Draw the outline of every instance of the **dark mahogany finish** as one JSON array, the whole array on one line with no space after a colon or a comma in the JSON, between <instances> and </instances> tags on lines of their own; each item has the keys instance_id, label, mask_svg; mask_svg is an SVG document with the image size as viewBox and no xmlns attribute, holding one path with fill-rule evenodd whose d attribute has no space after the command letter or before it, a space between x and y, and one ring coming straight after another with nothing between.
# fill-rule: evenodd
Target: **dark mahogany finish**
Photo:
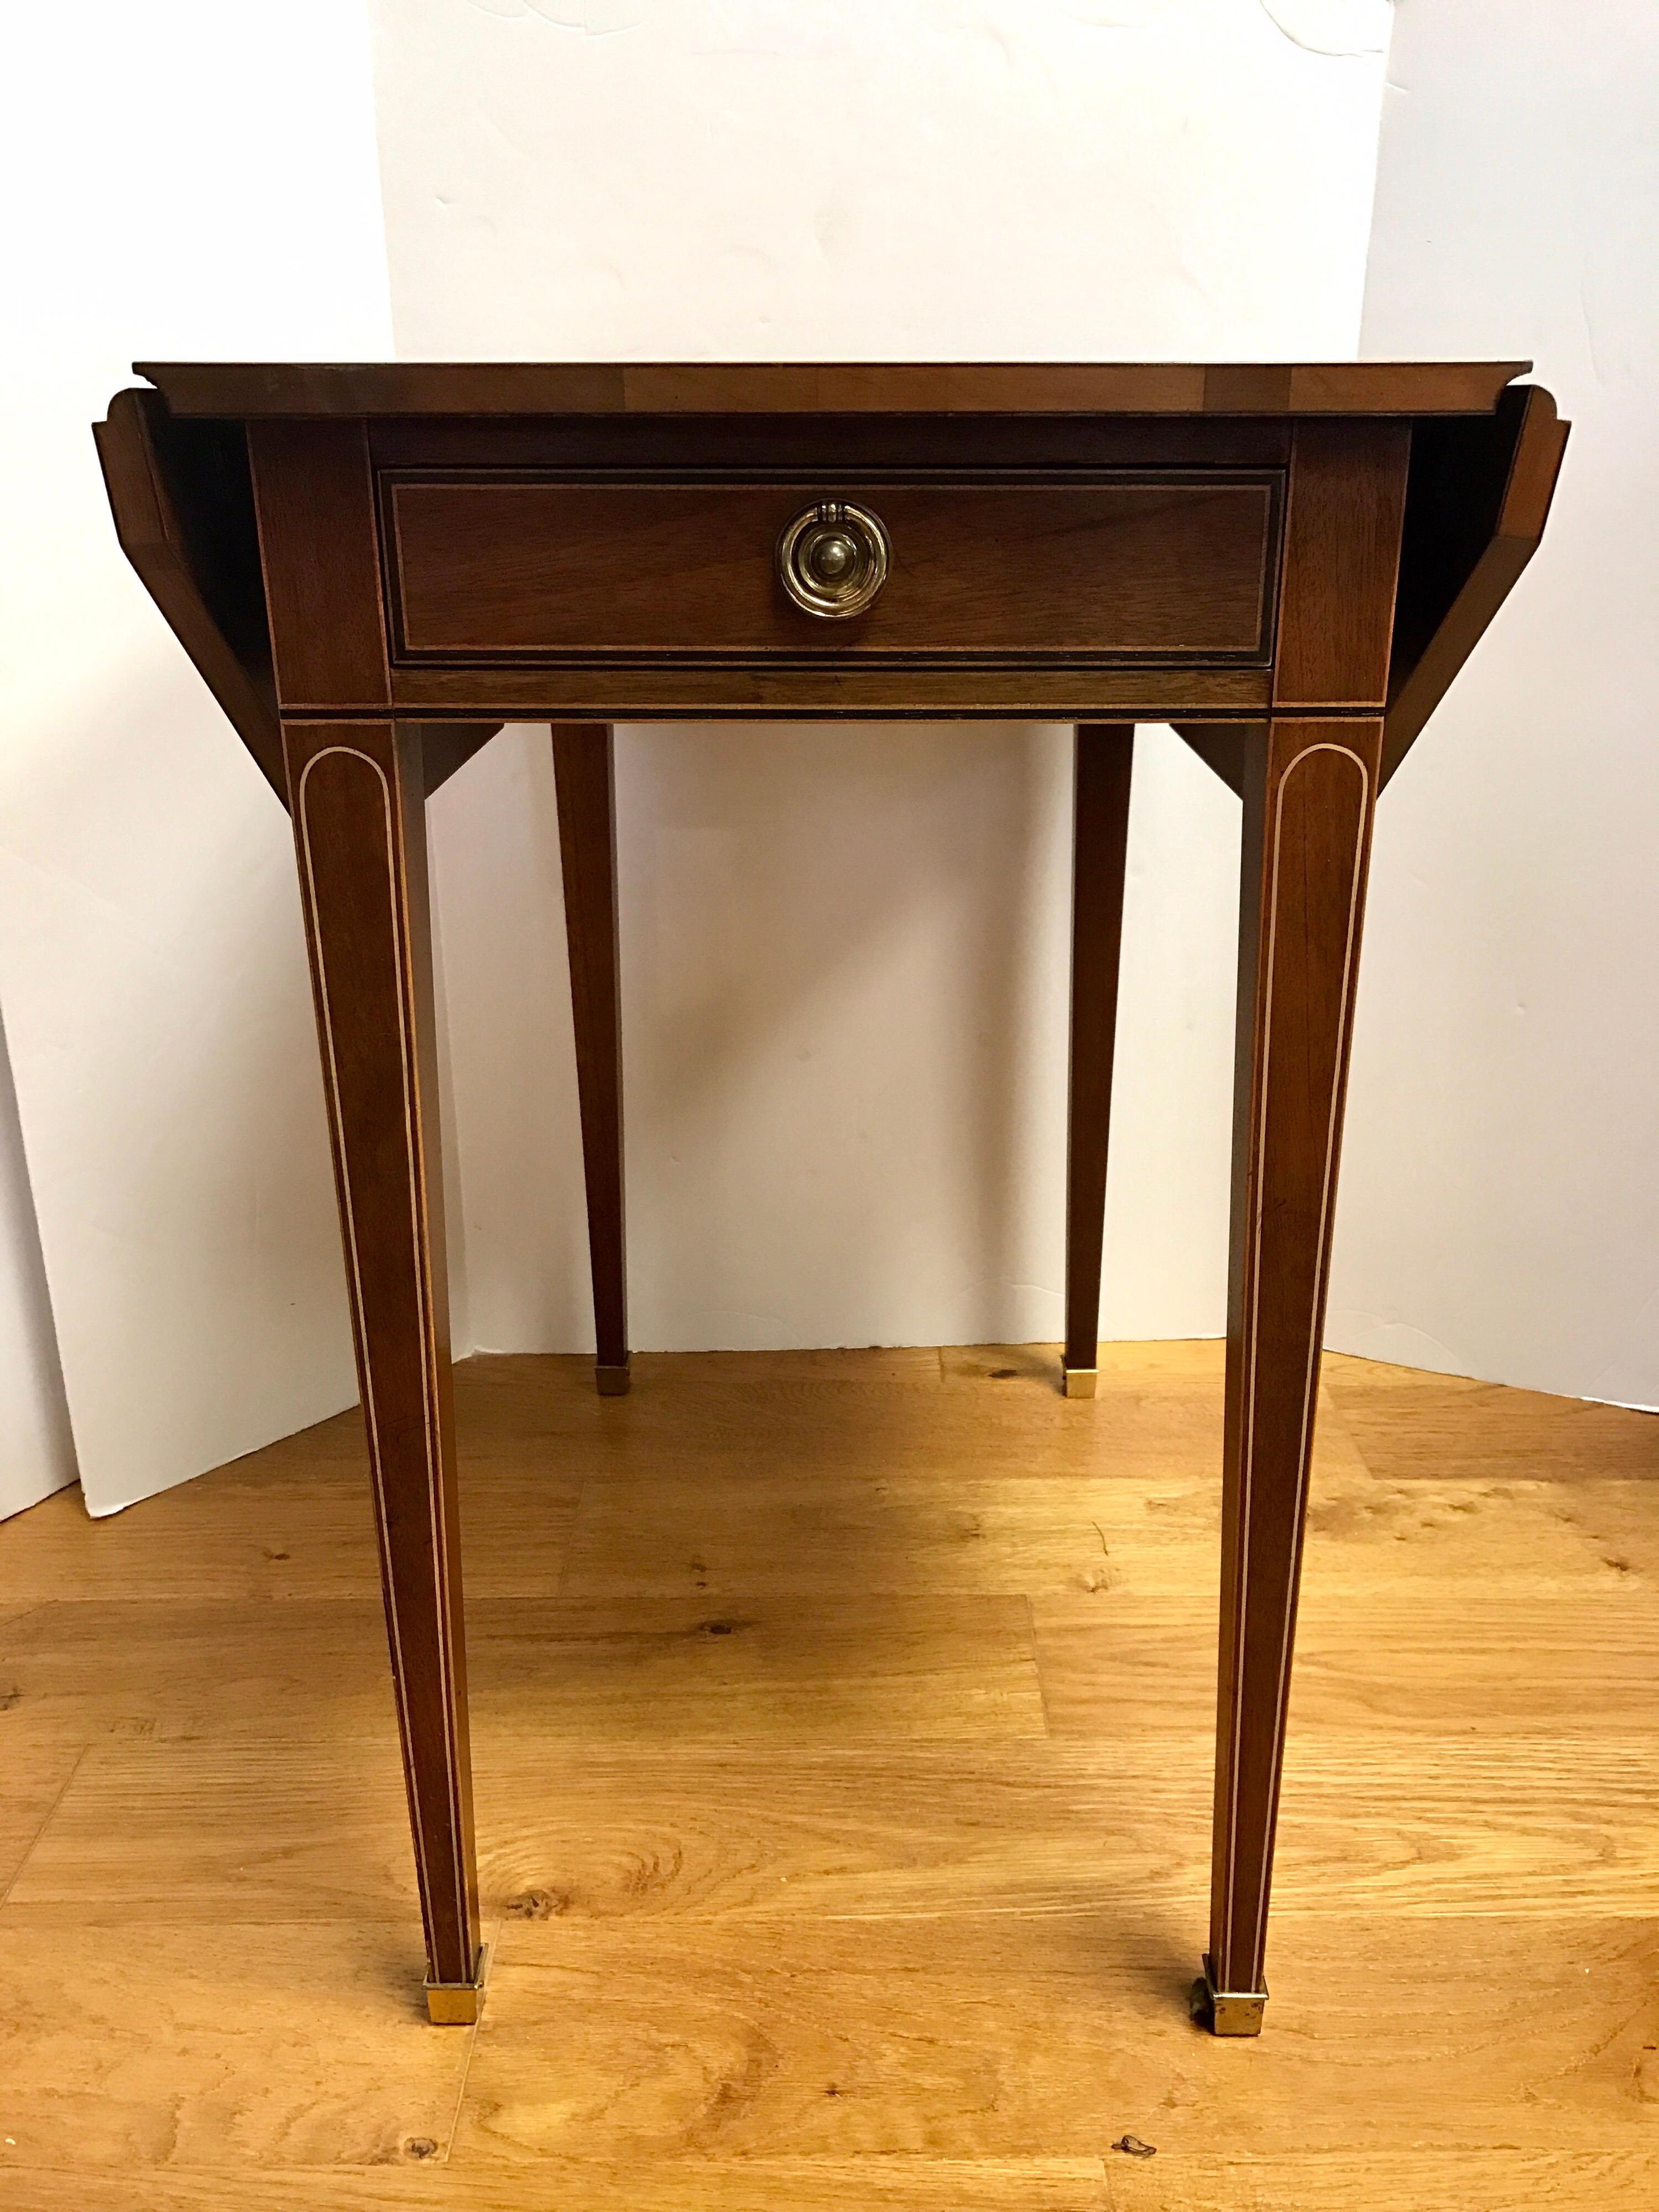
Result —
<instances>
[{"instance_id":1,"label":"dark mahogany finish","mask_svg":"<svg viewBox=\"0 0 1659 2212\"><path fill-rule=\"evenodd\" d=\"M385 363L349 364L137 363L134 372L157 386L175 416L224 417L701 415L1149 416L1486 415L1528 362L1498 362L1248 364L1098 363Z\"/></svg>"},{"instance_id":2,"label":"dark mahogany finish","mask_svg":"<svg viewBox=\"0 0 1659 2212\"><path fill-rule=\"evenodd\" d=\"M1217 1990L1261 1992L1267 1917L1355 981L1380 755L1379 719L1277 720L1246 743L1238 1029L1224 1460L1222 1608L1211 1959Z\"/></svg>"},{"instance_id":3,"label":"dark mahogany finish","mask_svg":"<svg viewBox=\"0 0 1659 2212\"><path fill-rule=\"evenodd\" d=\"M1269 653L1279 479L1273 474L1066 471L1064 477L896 477L836 470L793 480L592 481L552 472L389 472L383 479L394 661L404 665L473 659L529 665L586 657L916 656L1033 656L1086 662L1097 658L1266 663ZM847 623L818 620L791 604L765 559L792 518L826 495L874 508L893 535L894 572L869 612Z\"/></svg>"},{"instance_id":4,"label":"dark mahogany finish","mask_svg":"<svg viewBox=\"0 0 1659 2212\"><path fill-rule=\"evenodd\" d=\"M612 732L607 725L555 725L552 731L595 1315L597 1380L602 1394L622 1395L629 1386L619 962Z\"/></svg>"},{"instance_id":5,"label":"dark mahogany finish","mask_svg":"<svg viewBox=\"0 0 1659 2212\"><path fill-rule=\"evenodd\" d=\"M331 1129L430 1981L460 1987L477 1978L481 1944L473 1831L441 1178L436 1149L438 1112L421 738L383 721L284 722L289 783Z\"/></svg>"},{"instance_id":6,"label":"dark mahogany finish","mask_svg":"<svg viewBox=\"0 0 1659 2212\"><path fill-rule=\"evenodd\" d=\"M1069 1392L1080 1376L1093 1377L1097 1363L1103 1221L1133 742L1133 725L1079 725L1075 737L1071 1046L1069 1067L1064 1369Z\"/></svg>"},{"instance_id":7,"label":"dark mahogany finish","mask_svg":"<svg viewBox=\"0 0 1659 2212\"><path fill-rule=\"evenodd\" d=\"M1078 724L1065 1370L1080 1382L1094 1370L1133 721L1169 719L1244 802L1212 1915L1205 1996L1220 2033L1261 2026L1267 1909L1340 1141L1376 797L1540 541L1566 433L1545 392L1510 385L1527 363L1275 364L172 364L147 370L159 390L118 394L96 434L122 545L295 820L374 1491L435 2020L475 2018L483 1970L472 1836L425 888L423 799L510 715L553 723L601 1389L626 1389L628 1361L612 723L632 717L1041 715ZM821 500L873 511L891 538L890 572L867 612L826 621L787 597L774 558L782 525Z\"/></svg>"}]
</instances>

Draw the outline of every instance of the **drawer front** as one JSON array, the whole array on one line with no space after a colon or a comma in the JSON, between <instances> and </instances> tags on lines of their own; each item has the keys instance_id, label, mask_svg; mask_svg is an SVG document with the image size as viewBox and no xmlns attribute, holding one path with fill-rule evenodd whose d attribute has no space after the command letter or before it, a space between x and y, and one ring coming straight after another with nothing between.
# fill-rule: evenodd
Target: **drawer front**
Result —
<instances>
[{"instance_id":1,"label":"drawer front","mask_svg":"<svg viewBox=\"0 0 1659 2212\"><path fill-rule=\"evenodd\" d=\"M1034 661L1087 665L1123 660L1265 665L1270 653L1282 478L1277 471L1097 471L989 478L887 473L848 477L654 481L547 471L385 470L380 478L392 651L397 665L791 659ZM857 617L829 618L798 608L777 575L777 542L794 517L824 499L854 503L878 517L890 542L890 572L872 605Z\"/></svg>"}]
</instances>

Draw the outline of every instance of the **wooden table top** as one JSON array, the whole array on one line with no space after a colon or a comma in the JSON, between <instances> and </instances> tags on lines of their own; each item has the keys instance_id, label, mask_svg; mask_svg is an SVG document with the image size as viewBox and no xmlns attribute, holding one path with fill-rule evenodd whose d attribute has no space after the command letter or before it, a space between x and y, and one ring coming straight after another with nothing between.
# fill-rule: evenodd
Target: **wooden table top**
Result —
<instances>
[{"instance_id":1,"label":"wooden table top","mask_svg":"<svg viewBox=\"0 0 1659 2212\"><path fill-rule=\"evenodd\" d=\"M412 415L801 414L1285 416L1438 416L1491 414L1504 388L1533 364L1516 362L1206 364L1155 363L584 363L580 362L134 363L135 373L155 385L174 416L222 417Z\"/></svg>"}]
</instances>

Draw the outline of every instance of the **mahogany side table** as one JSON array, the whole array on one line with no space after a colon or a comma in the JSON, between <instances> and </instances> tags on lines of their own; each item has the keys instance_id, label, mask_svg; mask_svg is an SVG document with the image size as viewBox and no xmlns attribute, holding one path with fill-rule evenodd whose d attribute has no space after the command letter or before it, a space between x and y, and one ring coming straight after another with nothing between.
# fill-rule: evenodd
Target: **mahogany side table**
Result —
<instances>
[{"instance_id":1,"label":"mahogany side table","mask_svg":"<svg viewBox=\"0 0 1659 2212\"><path fill-rule=\"evenodd\" d=\"M601 1392L628 1388L611 723L619 719L997 717L1076 723L1076 804L1064 1389L1092 1395L1133 726L1166 720L1242 797L1243 835L1212 1916L1200 2006L1218 2034L1260 2032L1269 1887L1356 969L1376 798L1537 545L1567 434L1548 395L1506 362L1334 365L148 365L95 430L118 530L129 558L294 820L368 1449L434 2022L476 2020L484 1975L474 1846L434 1052L423 800L509 717L553 725Z\"/></svg>"}]
</instances>

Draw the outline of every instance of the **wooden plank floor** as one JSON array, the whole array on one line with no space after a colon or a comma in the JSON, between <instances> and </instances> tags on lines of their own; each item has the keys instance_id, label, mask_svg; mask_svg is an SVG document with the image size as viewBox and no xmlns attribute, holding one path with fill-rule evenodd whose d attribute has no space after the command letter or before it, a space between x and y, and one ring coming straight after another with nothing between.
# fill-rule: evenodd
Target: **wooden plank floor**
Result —
<instances>
[{"instance_id":1,"label":"wooden plank floor","mask_svg":"<svg viewBox=\"0 0 1659 2212\"><path fill-rule=\"evenodd\" d=\"M1285 2212L1373 2202L1408 2212L1659 2205L1659 1419L1346 1360L1327 1363L1262 2040L1217 2043L1188 2023L1184 1996L1204 1941L1217 1580L1220 1347L1117 1347L1092 1403L1057 1397L1050 1355L1028 1349L637 1358L631 1397L599 1401L581 1360L480 1358L458 1370L480 1851L495 1971L479 2030L428 2029L360 1437L346 1415L100 1524L65 1492L0 1528L0 2200L15 2212L318 2212L398 2206L540 2212Z\"/></svg>"}]
</instances>

